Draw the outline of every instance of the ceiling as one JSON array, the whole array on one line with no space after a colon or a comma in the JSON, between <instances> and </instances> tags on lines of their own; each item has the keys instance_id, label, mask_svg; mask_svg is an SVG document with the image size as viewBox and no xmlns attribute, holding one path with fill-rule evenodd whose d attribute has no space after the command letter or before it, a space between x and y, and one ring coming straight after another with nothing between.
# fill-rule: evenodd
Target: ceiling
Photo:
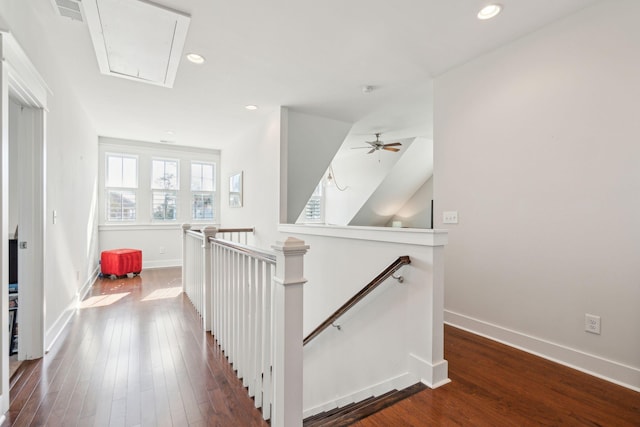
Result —
<instances>
[{"instance_id":1,"label":"ceiling","mask_svg":"<svg viewBox=\"0 0 640 427\"><path fill-rule=\"evenodd\" d=\"M202 65L192 64L182 57L172 89L107 76L100 73L87 25L61 17L54 10L51 0L34 0L32 4L53 48L99 135L156 142L168 139L178 144L225 149L245 130L254 126L282 106L354 123L353 134L370 134L381 130L387 137L432 136L432 78L450 69L587 6L599 0L500 0L505 9L498 17L487 21L479 21L475 15L486 0L270 0L154 0L158 4L190 14L191 20L185 44L185 53L198 52L208 60ZM259 105L259 110L249 111L243 107L249 104ZM362 93L363 85L375 86L371 93Z\"/></svg>"}]
</instances>

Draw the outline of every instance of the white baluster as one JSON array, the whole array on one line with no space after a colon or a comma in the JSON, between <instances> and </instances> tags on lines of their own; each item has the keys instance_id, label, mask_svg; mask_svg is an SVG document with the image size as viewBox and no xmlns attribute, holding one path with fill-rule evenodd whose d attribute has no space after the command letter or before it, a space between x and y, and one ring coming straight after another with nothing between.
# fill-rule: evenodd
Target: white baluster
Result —
<instances>
[{"instance_id":1,"label":"white baluster","mask_svg":"<svg viewBox=\"0 0 640 427\"><path fill-rule=\"evenodd\" d=\"M262 373L264 372L262 368L262 362L264 357L263 346L263 339L264 335L263 324L263 315L264 311L263 300L264 302L263 293L264 284L263 277L263 268L265 263L257 260L255 273L256 299L255 322L255 358L254 362L255 382L255 404L257 408L263 406L263 380Z\"/></svg>"},{"instance_id":2,"label":"white baluster","mask_svg":"<svg viewBox=\"0 0 640 427\"><path fill-rule=\"evenodd\" d=\"M255 396L255 322L255 318L256 308L255 304L256 300L255 291L255 265L257 261L253 258L248 258L247 283L248 299L249 303L248 308L248 328L247 345L248 349L247 354L247 362L248 390L249 396Z\"/></svg>"},{"instance_id":3,"label":"white baluster","mask_svg":"<svg viewBox=\"0 0 640 427\"><path fill-rule=\"evenodd\" d=\"M227 279L228 267L226 263L226 258L227 252L226 248L220 247L220 258L221 280L220 286L221 294L221 326L219 331L220 337L219 341L222 348L224 350L226 346L226 329L228 325L227 313L228 309L227 299L227 288L228 284Z\"/></svg>"},{"instance_id":4,"label":"white baluster","mask_svg":"<svg viewBox=\"0 0 640 427\"><path fill-rule=\"evenodd\" d=\"M236 317L237 313L236 306L236 282L237 278L236 271L236 259L237 255L234 251L230 251L230 278L229 283L230 297L230 301L229 305L230 309L230 318L229 347L228 359L231 364L233 364L235 360L235 352L236 348L235 346L237 334L236 330L237 324Z\"/></svg>"},{"instance_id":5,"label":"white baluster","mask_svg":"<svg viewBox=\"0 0 640 427\"><path fill-rule=\"evenodd\" d=\"M264 419L271 419L271 406L273 397L272 382L272 294L271 290L272 286L271 269L271 265L265 264L265 275L263 287L263 341L262 345L263 349L262 362L263 388L263 402L262 411Z\"/></svg>"},{"instance_id":6,"label":"white baluster","mask_svg":"<svg viewBox=\"0 0 640 427\"><path fill-rule=\"evenodd\" d=\"M239 320L239 340L238 363L238 375L242 380L244 388L248 386L248 381L246 369L246 359L248 350L246 345L247 327L247 321L248 311L246 305L246 292L245 292L247 280L246 273L246 255L242 254L239 254L239 307L240 311Z\"/></svg>"},{"instance_id":7,"label":"white baluster","mask_svg":"<svg viewBox=\"0 0 640 427\"><path fill-rule=\"evenodd\" d=\"M218 249L219 249L217 245L212 244L211 258L212 270L212 294L211 296L212 312L211 333L217 338L218 331L219 313L219 304L218 306L219 298L218 292L219 282L219 268L217 263L218 261Z\"/></svg>"},{"instance_id":8,"label":"white baluster","mask_svg":"<svg viewBox=\"0 0 640 427\"><path fill-rule=\"evenodd\" d=\"M211 302L211 265L209 261L211 253L211 246L209 242L209 237L215 237L217 231L216 227L210 227L208 226L202 229L203 239L201 249L201 273L202 275L200 285L200 301L202 312L202 320L205 331L210 331L210 321L212 313Z\"/></svg>"},{"instance_id":9,"label":"white baluster","mask_svg":"<svg viewBox=\"0 0 640 427\"><path fill-rule=\"evenodd\" d=\"M188 293L186 289L188 281L187 280L187 276L189 269L188 263L190 262L191 258L190 254L188 252L188 244L189 242L187 232L192 226L189 224L183 224L182 227L183 232L182 237L182 267L183 265L182 274L182 284L183 292Z\"/></svg>"}]
</instances>

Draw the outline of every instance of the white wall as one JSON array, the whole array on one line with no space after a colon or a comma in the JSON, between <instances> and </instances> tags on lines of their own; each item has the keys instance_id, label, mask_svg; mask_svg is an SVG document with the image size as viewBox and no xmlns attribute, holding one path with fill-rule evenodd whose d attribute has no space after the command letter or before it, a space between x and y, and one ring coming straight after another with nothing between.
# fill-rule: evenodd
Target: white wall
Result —
<instances>
[{"instance_id":1,"label":"white wall","mask_svg":"<svg viewBox=\"0 0 640 427\"><path fill-rule=\"evenodd\" d=\"M146 225L116 226L100 226L100 251L122 248L134 248L142 251L143 269L158 268L182 265L182 231L181 224L173 224L168 226Z\"/></svg>"},{"instance_id":2,"label":"white wall","mask_svg":"<svg viewBox=\"0 0 640 427\"><path fill-rule=\"evenodd\" d=\"M638 261L640 254L640 156L638 106L640 95L640 25L640 2L632 0L602 2L448 72L435 80L435 179L436 227L441 227L442 210L458 210L460 223L450 226L450 242L446 250L446 320L640 390L640 273ZM584 313L602 316L602 334L596 335L584 332Z\"/></svg>"},{"instance_id":3,"label":"white wall","mask_svg":"<svg viewBox=\"0 0 640 427\"><path fill-rule=\"evenodd\" d=\"M0 15L14 35L52 91L49 97L47 120L46 149L46 208L44 285L45 293L45 343L49 345L75 307L79 295L85 286L92 282L92 276L96 268L97 240L97 219L95 215L96 191L97 137L93 126L74 95L72 87L56 64L55 47L47 45L47 37L30 8L29 2L17 0L7 0L0 3ZM51 223L51 214L54 209L59 213L56 225Z\"/></svg>"},{"instance_id":4,"label":"white wall","mask_svg":"<svg viewBox=\"0 0 640 427\"><path fill-rule=\"evenodd\" d=\"M284 234L304 240L310 247L304 261L304 277L309 280L304 286L304 335L308 334L400 256L409 255L412 263L403 267L396 273L405 279L402 284L390 278L334 323L341 326L341 331L331 327L322 332L304 347L304 406L305 417L394 389L401 389L420 381L434 388L447 382L447 363L443 358L443 245L446 241L446 233L428 230L412 230L372 227L356 227L283 225L279 228Z\"/></svg>"},{"instance_id":5,"label":"white wall","mask_svg":"<svg viewBox=\"0 0 640 427\"><path fill-rule=\"evenodd\" d=\"M191 167L191 160L215 163L218 189L228 187L228 181L220 183L220 156L217 150L167 145L103 137L99 138L100 155L98 163L99 187L100 251L118 248L135 248L143 251L143 268L178 266L182 264L182 223L207 224L212 222L191 220L191 201L189 195ZM104 153L126 153L136 155L138 159L138 189L136 193L137 210L135 222L106 222L105 193L103 189L105 173ZM151 178L151 161L153 157L179 160L179 181L181 189L187 189L178 196L178 219L174 221L152 221L152 206L150 186ZM213 223L220 224L220 191L217 192L215 207L216 217Z\"/></svg>"},{"instance_id":6,"label":"white wall","mask_svg":"<svg viewBox=\"0 0 640 427\"><path fill-rule=\"evenodd\" d=\"M393 217L386 225L392 226L393 221L401 221L403 227L416 228L431 228L431 202L433 199L433 176L430 176L422 185Z\"/></svg>"},{"instance_id":7,"label":"white wall","mask_svg":"<svg viewBox=\"0 0 640 427\"><path fill-rule=\"evenodd\" d=\"M221 218L222 226L226 228L241 227L255 227L254 241L256 246L268 249L278 240L279 236L277 229L279 218L280 136L281 132L280 123L280 110L278 109L268 116L265 122L256 128L250 129L233 142L233 150L224 150L221 155ZM239 208L229 208L229 176L241 171L243 172L243 206Z\"/></svg>"}]
</instances>

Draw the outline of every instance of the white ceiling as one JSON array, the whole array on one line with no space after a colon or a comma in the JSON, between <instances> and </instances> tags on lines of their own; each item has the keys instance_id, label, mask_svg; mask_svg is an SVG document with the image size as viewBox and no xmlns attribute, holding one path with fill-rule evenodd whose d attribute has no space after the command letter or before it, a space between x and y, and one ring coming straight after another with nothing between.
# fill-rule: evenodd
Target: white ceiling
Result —
<instances>
[{"instance_id":1,"label":"white ceiling","mask_svg":"<svg viewBox=\"0 0 640 427\"><path fill-rule=\"evenodd\" d=\"M50 38L48 42L64 66L78 97L93 121L99 135L148 141L173 140L180 144L224 149L243 131L283 105L305 112L356 123L352 133L386 132L386 137L431 136L431 79L447 70L600 0L500 0L504 12L492 21L478 21L476 13L487 0L233 0L156 0L158 4L191 14L191 21L184 52L198 52L208 59L204 65L197 66L182 58L173 89L143 84L100 74L87 25L56 15L51 0L34 0L33 5ZM377 89L367 95L362 92L362 85L373 85ZM260 105L259 110L251 112L244 109L247 104Z\"/></svg>"}]
</instances>

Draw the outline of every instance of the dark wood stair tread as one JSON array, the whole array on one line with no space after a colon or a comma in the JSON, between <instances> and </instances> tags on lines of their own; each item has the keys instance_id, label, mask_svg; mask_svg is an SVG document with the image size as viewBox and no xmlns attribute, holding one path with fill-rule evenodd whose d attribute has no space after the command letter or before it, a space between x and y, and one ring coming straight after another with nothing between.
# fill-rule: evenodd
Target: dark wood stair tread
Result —
<instances>
[{"instance_id":1,"label":"dark wood stair tread","mask_svg":"<svg viewBox=\"0 0 640 427\"><path fill-rule=\"evenodd\" d=\"M382 397L396 392L398 390L393 390L378 397L370 397L362 401L349 404L341 407L337 407L331 410L314 415L305 419L304 424L305 426L310 425L314 425L314 423L319 420L327 420L332 417L344 415L346 413L354 411L371 403L377 399Z\"/></svg>"},{"instance_id":2,"label":"dark wood stair tread","mask_svg":"<svg viewBox=\"0 0 640 427\"><path fill-rule=\"evenodd\" d=\"M314 415L305 419L303 423L303 427L314 427L318 426L329 427L348 426L362 419L394 404L418 392L427 388L424 384L418 383L401 390L393 390L379 396L368 398L362 401L347 405Z\"/></svg>"}]
</instances>

